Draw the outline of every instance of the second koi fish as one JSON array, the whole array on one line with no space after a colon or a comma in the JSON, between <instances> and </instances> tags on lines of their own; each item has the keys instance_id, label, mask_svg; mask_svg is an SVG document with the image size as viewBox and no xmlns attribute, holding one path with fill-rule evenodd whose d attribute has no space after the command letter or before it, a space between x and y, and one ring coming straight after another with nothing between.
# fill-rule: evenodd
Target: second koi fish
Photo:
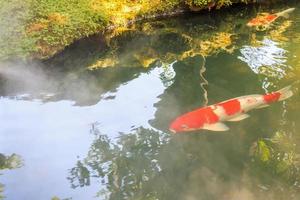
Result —
<instances>
[{"instance_id":1,"label":"second koi fish","mask_svg":"<svg viewBox=\"0 0 300 200\"><path fill-rule=\"evenodd\" d=\"M239 121L248 118L249 116L247 112L253 109L257 109L266 107L270 104L274 102L285 100L293 95L290 85L278 91L263 95L253 95L243 96L235 98L216 104L204 107L198 109L185 114L175 119L170 125L169 130L174 133L181 132L193 131L203 129L214 131L226 131L230 129L222 122L227 121Z\"/></svg>"},{"instance_id":2,"label":"second koi fish","mask_svg":"<svg viewBox=\"0 0 300 200\"><path fill-rule=\"evenodd\" d=\"M290 8L283 11L277 13L271 14L260 15L251 20L247 23L247 26L252 27L262 26L264 27L269 25L273 22L278 18L281 17L288 18L289 14L295 10L295 8Z\"/></svg>"}]
</instances>

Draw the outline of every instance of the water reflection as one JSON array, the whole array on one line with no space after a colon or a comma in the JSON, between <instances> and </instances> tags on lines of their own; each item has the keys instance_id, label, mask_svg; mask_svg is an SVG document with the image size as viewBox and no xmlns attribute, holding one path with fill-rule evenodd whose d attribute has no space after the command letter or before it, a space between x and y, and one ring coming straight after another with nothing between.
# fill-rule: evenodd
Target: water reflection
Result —
<instances>
[{"instance_id":1,"label":"water reflection","mask_svg":"<svg viewBox=\"0 0 300 200\"><path fill-rule=\"evenodd\" d=\"M117 138L112 139L101 130L101 124L92 124L90 131L94 138L87 154L83 159L79 159L74 167L70 169L68 178L73 188L78 188L97 185L99 199L193 199L240 199L258 200L273 199L298 199L300 194L299 187L299 160L300 150L297 143L298 137L295 119L289 119L287 115L282 115L278 118L269 117L280 122L275 127L238 129L226 134L216 134L209 132L204 132L196 134L170 135L156 130L139 127L129 133L121 133ZM284 105L277 108L279 113L289 108ZM265 131L265 133L259 132L254 131Z\"/></svg>"},{"instance_id":2,"label":"water reflection","mask_svg":"<svg viewBox=\"0 0 300 200\"><path fill-rule=\"evenodd\" d=\"M129 81L138 77L140 73L147 72L151 69L131 69L127 68L113 69L102 69L91 71L84 69L75 69L71 70L60 65L54 68L50 68L51 66L33 62L9 62L7 63L0 63L0 80L2 84L0 86L0 95L2 96L17 97L18 99L29 100L37 99L46 102L53 102L63 100L75 101L77 106L84 106L93 105L99 102L102 94L115 89Z\"/></svg>"},{"instance_id":3,"label":"water reflection","mask_svg":"<svg viewBox=\"0 0 300 200\"><path fill-rule=\"evenodd\" d=\"M16 154L13 154L9 156L3 155L5 154L0 153L0 176L2 175L1 172L3 170L10 170L19 168L23 166L23 162L21 156ZM3 196L4 190L5 185L0 182L0 199L5 199L5 198L4 194Z\"/></svg>"},{"instance_id":4,"label":"water reflection","mask_svg":"<svg viewBox=\"0 0 300 200\"><path fill-rule=\"evenodd\" d=\"M0 153L0 170L9 169L14 169L19 168L23 166L23 162L21 156L17 155L18 154L13 154L9 156L5 156L4 154Z\"/></svg>"},{"instance_id":5,"label":"water reflection","mask_svg":"<svg viewBox=\"0 0 300 200\"><path fill-rule=\"evenodd\" d=\"M216 199L228 195L228 188L233 189L234 180L239 179L242 175L243 164L244 160L236 159L236 156L240 157L236 151L236 146L225 146L215 137L194 135L193 137L174 137L149 129L139 128L129 133L121 134L115 142L111 140L95 126L90 131L96 136L85 159L77 161L76 166L70 170L70 176L68 177L73 188L87 186L93 181L90 179L99 179L93 183L100 182L98 194L100 198L106 197L108 199L182 199L188 197L192 199ZM225 143L230 143L233 141L223 138ZM229 174L229 169L235 169ZM208 156L214 154L214 156Z\"/></svg>"},{"instance_id":6,"label":"water reflection","mask_svg":"<svg viewBox=\"0 0 300 200\"><path fill-rule=\"evenodd\" d=\"M91 131L95 135L95 139L93 142L86 158L82 161L78 161L76 166L70 170L70 176L69 178L72 184L72 187L82 187L90 184L90 179L100 179L101 185L105 186L98 194L99 196L108 195L108 199L140 199L143 197L153 198L155 195L154 191L148 192L147 189L150 185L154 186L155 181L158 177L160 169L157 163L162 146L166 143L166 138L163 138L158 132L141 128L136 130L131 134L124 134L120 135L116 143L113 143L106 135L102 135L95 126Z\"/></svg>"},{"instance_id":7,"label":"water reflection","mask_svg":"<svg viewBox=\"0 0 300 200\"><path fill-rule=\"evenodd\" d=\"M289 67L286 63L287 62L286 57L286 50L283 49L279 47L279 43L273 41L267 38L265 38L258 47L248 46L247 45L240 49L242 56L237 57L248 64L248 65L254 73L264 75L268 77L274 77L279 79L283 78L286 74L286 70L290 68Z\"/></svg>"}]
</instances>

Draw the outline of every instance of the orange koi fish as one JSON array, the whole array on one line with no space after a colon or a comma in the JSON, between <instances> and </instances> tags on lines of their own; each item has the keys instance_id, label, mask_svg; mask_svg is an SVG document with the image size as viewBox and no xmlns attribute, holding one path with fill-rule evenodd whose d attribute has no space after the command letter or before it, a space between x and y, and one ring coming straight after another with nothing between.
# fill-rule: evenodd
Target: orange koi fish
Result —
<instances>
[{"instance_id":1,"label":"orange koi fish","mask_svg":"<svg viewBox=\"0 0 300 200\"><path fill-rule=\"evenodd\" d=\"M169 130L174 133L192 131L203 129L214 131L226 131L230 129L222 122L227 121L240 121L249 117L247 112L253 109L257 109L266 107L270 104L274 102L285 100L293 95L290 85L278 91L262 95L257 94L253 95L243 96L235 98L212 105L200 108L193 111L187 113L175 119L170 125Z\"/></svg>"},{"instance_id":2,"label":"orange koi fish","mask_svg":"<svg viewBox=\"0 0 300 200\"><path fill-rule=\"evenodd\" d=\"M283 11L277 13L271 14L267 14L258 16L251 20L247 23L247 26L252 27L262 26L266 26L270 25L273 22L278 18L281 17L287 18L289 17L289 13L293 12L296 9L294 8L290 8Z\"/></svg>"}]
</instances>

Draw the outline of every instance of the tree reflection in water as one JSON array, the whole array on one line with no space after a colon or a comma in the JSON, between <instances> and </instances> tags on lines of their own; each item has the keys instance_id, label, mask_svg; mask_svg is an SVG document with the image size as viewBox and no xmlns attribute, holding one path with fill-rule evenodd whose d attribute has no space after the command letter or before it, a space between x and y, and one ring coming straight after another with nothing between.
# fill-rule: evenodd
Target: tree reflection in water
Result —
<instances>
[{"instance_id":1,"label":"tree reflection in water","mask_svg":"<svg viewBox=\"0 0 300 200\"><path fill-rule=\"evenodd\" d=\"M282 133L277 133L270 139L256 139L258 144L254 148L254 153L249 154L250 147L253 142L247 138L233 137L227 134L217 134L204 132L203 134L170 135L154 130L142 128L135 129L129 134L121 134L117 139L110 139L107 135L103 135L95 125L90 132L96 136L86 158L82 160L78 160L76 166L70 170L69 179L73 188L89 186L97 183L93 180L100 181L98 197L108 199L132 199L136 200L161 199L245 199L253 200L258 199L280 199L290 197L295 200L299 195L297 185L293 186L299 175L295 163L291 164L285 155L290 156L298 155L292 145L287 149L281 149L286 145L291 145L290 141L286 141L287 135ZM278 156L278 149L280 149L280 160L276 160ZM280 169L284 171L271 171Z\"/></svg>"},{"instance_id":2,"label":"tree reflection in water","mask_svg":"<svg viewBox=\"0 0 300 200\"><path fill-rule=\"evenodd\" d=\"M104 188L97 194L102 197L106 195L107 199L184 199L184 197L189 196L193 199L197 197L201 199L216 199L227 194L227 190L233 182L241 177L244 159L239 158L246 157L238 154L247 154L247 147L244 152L236 149L241 147L223 143L232 143L235 141L222 136L216 140L215 135L209 135L205 134L201 135L177 135L173 136L153 130L141 128L135 130L129 134L121 134L115 141L100 133L98 129L94 126L91 131L95 135L95 139L90 149L86 158L77 162L76 166L70 170L69 179L73 188L88 186L92 183L92 178L99 179Z\"/></svg>"},{"instance_id":3,"label":"tree reflection in water","mask_svg":"<svg viewBox=\"0 0 300 200\"><path fill-rule=\"evenodd\" d=\"M78 161L77 166L71 169L69 178L73 188L80 187L89 185L91 177L99 178L109 192L109 199L128 199L132 198L137 199L147 196L156 196L150 188L155 186L154 182L158 179L161 172L161 169L158 162L163 145L167 143L168 139L160 135L160 133L150 130L142 129L138 129L131 135L121 134L116 143L109 139L106 135L102 135L97 128L93 127L91 131L96 137L87 156L83 161Z\"/></svg>"},{"instance_id":4,"label":"tree reflection in water","mask_svg":"<svg viewBox=\"0 0 300 200\"><path fill-rule=\"evenodd\" d=\"M3 155L5 154L0 153L0 176L1 174L1 170L5 170L7 169L9 170L19 168L23 166L23 162L21 156L17 155L18 154L13 154L9 156ZM0 199L4 199L6 197L1 194L4 192L4 185L0 183Z\"/></svg>"}]
</instances>

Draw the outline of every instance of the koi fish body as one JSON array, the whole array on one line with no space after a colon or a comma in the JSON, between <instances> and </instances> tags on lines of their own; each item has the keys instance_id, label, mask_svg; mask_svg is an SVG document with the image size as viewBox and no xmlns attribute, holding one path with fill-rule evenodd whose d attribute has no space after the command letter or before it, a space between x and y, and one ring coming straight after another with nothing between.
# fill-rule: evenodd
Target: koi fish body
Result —
<instances>
[{"instance_id":1,"label":"koi fish body","mask_svg":"<svg viewBox=\"0 0 300 200\"><path fill-rule=\"evenodd\" d=\"M230 129L222 122L227 121L240 121L249 117L247 112L253 109L257 109L269 106L271 103L284 100L292 96L293 94L290 85L276 92L271 93L263 95L251 95L234 98L223 102L208 106L200 108L185 114L175 119L170 125L169 130L174 133L191 131L203 129L215 131L226 131Z\"/></svg>"},{"instance_id":2,"label":"koi fish body","mask_svg":"<svg viewBox=\"0 0 300 200\"><path fill-rule=\"evenodd\" d=\"M296 9L294 8L290 8L283 11L277 13L271 14L267 14L262 16L258 16L251 20L247 23L247 26L251 27L258 26L267 26L269 25L277 19L277 18L282 17L287 18L289 17L289 13L293 12Z\"/></svg>"}]
</instances>

